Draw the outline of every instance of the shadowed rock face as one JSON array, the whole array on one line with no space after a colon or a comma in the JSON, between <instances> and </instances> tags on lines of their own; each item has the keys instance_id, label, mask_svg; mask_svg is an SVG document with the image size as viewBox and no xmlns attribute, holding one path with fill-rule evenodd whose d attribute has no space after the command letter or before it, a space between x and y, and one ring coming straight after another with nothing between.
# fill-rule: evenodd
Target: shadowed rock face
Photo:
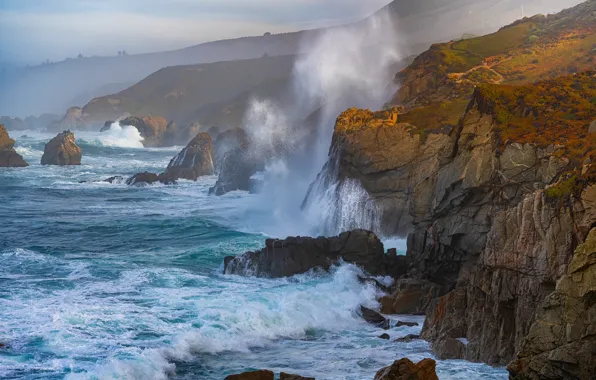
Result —
<instances>
[{"instance_id":1,"label":"shadowed rock face","mask_svg":"<svg viewBox=\"0 0 596 380\"><path fill-rule=\"evenodd\" d=\"M225 380L274 380L274 374L272 371L264 370L260 370L258 371L247 372L240 374L234 375L230 375L225 378Z\"/></svg>"},{"instance_id":2,"label":"shadowed rock face","mask_svg":"<svg viewBox=\"0 0 596 380\"><path fill-rule=\"evenodd\" d=\"M63 166L70 165L81 165L81 160L82 156L80 148L75 144L75 134L67 130L59 134L51 140L45 145L44 153L41 159L41 165L59 165Z\"/></svg>"},{"instance_id":3,"label":"shadowed rock face","mask_svg":"<svg viewBox=\"0 0 596 380\"><path fill-rule=\"evenodd\" d=\"M566 274L558 281L555 291L546 297L540 306L530 330L514 360L508 367L511 380L563 379L594 379L596 375L596 229L592 229L585 242L576 249Z\"/></svg>"},{"instance_id":4,"label":"shadowed rock face","mask_svg":"<svg viewBox=\"0 0 596 380\"><path fill-rule=\"evenodd\" d=\"M14 146L15 141L9 137L8 133L2 124L0 124L0 167L25 167L29 165L24 161L22 156L15 151Z\"/></svg>"},{"instance_id":5,"label":"shadowed rock face","mask_svg":"<svg viewBox=\"0 0 596 380\"><path fill-rule=\"evenodd\" d=\"M250 191L254 184L251 178L256 172L263 168L264 164L264 159L257 158L257 154L251 150L251 146L246 144L238 148L230 151L226 153L222 161L217 182L214 187L210 189L209 193L219 196L237 190Z\"/></svg>"},{"instance_id":6,"label":"shadowed rock face","mask_svg":"<svg viewBox=\"0 0 596 380\"><path fill-rule=\"evenodd\" d=\"M330 238L321 237L317 238L297 237L290 237L284 240L267 239L266 247L259 251L246 253L240 256L225 260L225 274L248 275L274 278L291 276L307 272L312 269L319 268L326 270L341 260L358 265L372 275L391 275L396 277L405 271L405 264L397 257L392 257L385 254L382 242L371 232L360 230L344 233L339 236Z\"/></svg>"},{"instance_id":7,"label":"shadowed rock face","mask_svg":"<svg viewBox=\"0 0 596 380\"><path fill-rule=\"evenodd\" d=\"M125 126L133 126L137 128L144 139L143 142L144 146L149 147L156 147L163 146L163 139L167 129L168 123L165 118L157 116L146 116L142 117L129 117L120 121L120 125Z\"/></svg>"},{"instance_id":8,"label":"shadowed rock face","mask_svg":"<svg viewBox=\"0 0 596 380\"><path fill-rule=\"evenodd\" d=\"M409 359L405 358L394 362L391 366L383 368L376 373L374 380L438 380L436 373L436 362L431 359L424 359L418 363L412 363Z\"/></svg>"},{"instance_id":9,"label":"shadowed rock face","mask_svg":"<svg viewBox=\"0 0 596 380\"><path fill-rule=\"evenodd\" d=\"M173 179L177 179L181 178L196 181L201 176L214 174L214 168L212 154L212 140L208 133L199 133L179 154L172 159L163 175L168 178Z\"/></svg>"},{"instance_id":10,"label":"shadowed rock face","mask_svg":"<svg viewBox=\"0 0 596 380\"><path fill-rule=\"evenodd\" d=\"M218 133L213 145L213 152L214 164L216 171L219 171L222 165L225 155L230 151L237 149L246 144L248 144L248 137L245 131L240 128L235 128L219 133Z\"/></svg>"}]
</instances>

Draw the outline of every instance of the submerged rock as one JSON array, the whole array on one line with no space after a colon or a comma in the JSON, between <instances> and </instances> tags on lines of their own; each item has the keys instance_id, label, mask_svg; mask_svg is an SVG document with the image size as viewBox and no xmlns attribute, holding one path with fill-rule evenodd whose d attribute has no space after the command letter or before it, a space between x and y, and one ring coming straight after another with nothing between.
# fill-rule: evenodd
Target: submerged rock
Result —
<instances>
[{"instance_id":1,"label":"submerged rock","mask_svg":"<svg viewBox=\"0 0 596 380\"><path fill-rule=\"evenodd\" d=\"M212 154L212 138L206 133L199 133L188 144L182 151L171 160L163 176L170 179L181 179L196 180L201 176L214 174L214 168Z\"/></svg>"},{"instance_id":2,"label":"submerged rock","mask_svg":"<svg viewBox=\"0 0 596 380\"><path fill-rule=\"evenodd\" d=\"M70 165L81 165L81 160L82 156L81 149L75 144L75 134L67 130L61 133L60 133L45 145L44 153L41 159L41 165L59 165L63 166Z\"/></svg>"},{"instance_id":3,"label":"submerged rock","mask_svg":"<svg viewBox=\"0 0 596 380\"><path fill-rule=\"evenodd\" d=\"M315 378L309 377L303 377L298 375L288 374L283 372L281 373L280 374L280 380L315 380Z\"/></svg>"},{"instance_id":4,"label":"submerged rock","mask_svg":"<svg viewBox=\"0 0 596 380\"><path fill-rule=\"evenodd\" d=\"M176 180L168 177L163 174L158 174L150 172L142 172L138 173L126 180L126 185L133 185L140 186L152 184L159 182L168 185L172 184L176 184Z\"/></svg>"},{"instance_id":5,"label":"submerged rock","mask_svg":"<svg viewBox=\"0 0 596 380\"><path fill-rule=\"evenodd\" d=\"M226 260L225 273L230 274L274 278L291 276L307 272L312 269L319 268L326 270L341 260L348 263L352 263L359 266L372 275L384 275L402 272L406 270L401 265L401 261L386 255L382 243L374 233L362 230L355 230L350 232L346 232L336 237L327 238L323 237L314 238L304 237L289 237L283 240L271 239L266 239L266 247L257 252L248 252L235 258Z\"/></svg>"},{"instance_id":6,"label":"submerged rock","mask_svg":"<svg viewBox=\"0 0 596 380\"><path fill-rule=\"evenodd\" d=\"M567 379L579 380L596 378L596 229L592 229L584 243L578 246L566 274L558 281L555 291L548 296L539 307L536 317L514 360L507 366L512 380Z\"/></svg>"},{"instance_id":7,"label":"submerged rock","mask_svg":"<svg viewBox=\"0 0 596 380\"><path fill-rule=\"evenodd\" d=\"M418 363L414 363L408 359L404 358L396 361L390 366L383 368L376 373L374 380L438 380L436 373L436 362L432 359L424 359Z\"/></svg>"},{"instance_id":8,"label":"submerged rock","mask_svg":"<svg viewBox=\"0 0 596 380\"><path fill-rule=\"evenodd\" d=\"M28 166L21 155L16 152L14 148L15 141L9 137L8 133L2 124L0 124L0 167L24 167Z\"/></svg>"},{"instance_id":9,"label":"submerged rock","mask_svg":"<svg viewBox=\"0 0 596 380\"><path fill-rule=\"evenodd\" d=\"M419 323L415 322L399 321L398 321L395 326L395 327L399 327L403 326L412 327L419 326Z\"/></svg>"},{"instance_id":10,"label":"submerged rock","mask_svg":"<svg viewBox=\"0 0 596 380\"><path fill-rule=\"evenodd\" d=\"M388 330L390 327L390 321L383 316L379 313L371 309L361 306L360 308L360 312L363 319L370 324L383 329Z\"/></svg>"},{"instance_id":11,"label":"submerged rock","mask_svg":"<svg viewBox=\"0 0 596 380\"><path fill-rule=\"evenodd\" d=\"M390 340L390 336L386 333L385 333L381 335L380 334L379 338L385 340Z\"/></svg>"},{"instance_id":12,"label":"submerged rock","mask_svg":"<svg viewBox=\"0 0 596 380\"><path fill-rule=\"evenodd\" d=\"M410 342L413 340L418 340L422 338L419 335L415 334L409 334L405 336L395 339L394 342Z\"/></svg>"},{"instance_id":13,"label":"submerged rock","mask_svg":"<svg viewBox=\"0 0 596 380\"><path fill-rule=\"evenodd\" d=\"M225 378L225 380L274 380L274 374L272 371L264 370L257 371L245 372L241 374L230 375Z\"/></svg>"}]
</instances>

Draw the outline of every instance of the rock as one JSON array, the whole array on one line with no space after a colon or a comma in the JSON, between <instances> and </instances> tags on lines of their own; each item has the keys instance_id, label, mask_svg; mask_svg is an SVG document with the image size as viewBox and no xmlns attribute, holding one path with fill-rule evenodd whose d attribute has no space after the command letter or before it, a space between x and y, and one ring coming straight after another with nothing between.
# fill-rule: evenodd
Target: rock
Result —
<instances>
[{"instance_id":1,"label":"rock","mask_svg":"<svg viewBox=\"0 0 596 380\"><path fill-rule=\"evenodd\" d=\"M0 124L0 167L24 167L28 166L28 165L20 154L18 154L14 148L15 141L9 137L8 133L4 127L4 125Z\"/></svg>"},{"instance_id":2,"label":"rock","mask_svg":"<svg viewBox=\"0 0 596 380\"><path fill-rule=\"evenodd\" d=\"M432 346L433 351L438 359L442 360L455 359L463 359L465 356L466 346L460 341L451 337L445 336L433 341Z\"/></svg>"},{"instance_id":3,"label":"rock","mask_svg":"<svg viewBox=\"0 0 596 380\"><path fill-rule=\"evenodd\" d=\"M272 371L264 370L258 370L260 371L245 372L241 374L231 375L227 376L224 380L274 380L274 374Z\"/></svg>"},{"instance_id":4,"label":"rock","mask_svg":"<svg viewBox=\"0 0 596 380\"><path fill-rule=\"evenodd\" d=\"M245 191L250 191L253 184L251 178L258 170L263 168L263 162L260 162L250 150L248 144L228 152L224 157L221 162L218 179L214 187L210 189L209 193L220 196L232 191L240 190Z\"/></svg>"},{"instance_id":5,"label":"rock","mask_svg":"<svg viewBox=\"0 0 596 380\"><path fill-rule=\"evenodd\" d=\"M378 338L385 340L390 340L390 336L387 334L385 333L381 335Z\"/></svg>"},{"instance_id":6,"label":"rock","mask_svg":"<svg viewBox=\"0 0 596 380\"><path fill-rule=\"evenodd\" d=\"M419 323L415 322L399 321L398 321L395 326L396 327L406 326L409 327L419 326Z\"/></svg>"},{"instance_id":7,"label":"rock","mask_svg":"<svg viewBox=\"0 0 596 380\"><path fill-rule=\"evenodd\" d=\"M390 327L390 321L377 312L373 310L367 308L363 306L360 307L360 312L363 319L370 324L383 329L388 330Z\"/></svg>"},{"instance_id":8,"label":"rock","mask_svg":"<svg viewBox=\"0 0 596 380\"><path fill-rule=\"evenodd\" d=\"M329 238L289 237L284 240L266 239L266 247L257 252L248 252L229 261L225 267L225 273L249 276L278 278L291 276L307 272L312 269L317 268L327 270L340 260L357 265L372 275L383 275L396 272L395 266L399 266L400 262L385 255L382 243L374 233L362 230L356 230L343 233L339 236Z\"/></svg>"},{"instance_id":9,"label":"rock","mask_svg":"<svg viewBox=\"0 0 596 380\"><path fill-rule=\"evenodd\" d=\"M120 176L112 176L114 177L110 177L102 181L103 182L111 183L112 184L120 184L125 182L124 177Z\"/></svg>"},{"instance_id":10,"label":"rock","mask_svg":"<svg viewBox=\"0 0 596 380\"><path fill-rule=\"evenodd\" d=\"M62 130L66 129L70 130L71 129L78 129L85 125L84 114L82 108L77 106L68 108L64 116L57 126L59 128Z\"/></svg>"},{"instance_id":11,"label":"rock","mask_svg":"<svg viewBox=\"0 0 596 380\"><path fill-rule=\"evenodd\" d=\"M441 287L438 285L429 281L414 279L402 279L397 281L395 286L397 289L393 294L380 298L381 310L384 314L406 314L421 315L425 313L428 306L432 300L440 295Z\"/></svg>"},{"instance_id":12,"label":"rock","mask_svg":"<svg viewBox=\"0 0 596 380\"><path fill-rule=\"evenodd\" d=\"M81 158L82 156L80 148L75 144L75 134L67 130L59 134L51 140L45 145L44 153L41 159L41 165L59 165L63 166L68 165L81 165Z\"/></svg>"},{"instance_id":13,"label":"rock","mask_svg":"<svg viewBox=\"0 0 596 380\"><path fill-rule=\"evenodd\" d=\"M367 277L357 276L359 282L363 284L370 284L374 286L383 292L387 292L386 293L390 291L391 287L385 285L376 279L375 278Z\"/></svg>"},{"instance_id":14,"label":"rock","mask_svg":"<svg viewBox=\"0 0 596 380\"><path fill-rule=\"evenodd\" d=\"M212 146L211 137L206 133L199 133L179 154L172 159L163 175L168 178L173 179L180 179L197 180L199 176L211 175L214 173L214 169L212 155Z\"/></svg>"},{"instance_id":15,"label":"rock","mask_svg":"<svg viewBox=\"0 0 596 380\"><path fill-rule=\"evenodd\" d=\"M216 136L213 146L213 161L217 172L222 164L225 156L228 152L239 148L248 143L248 137L245 131L240 128L234 128L211 136ZM216 133L218 132L214 131L212 132Z\"/></svg>"},{"instance_id":16,"label":"rock","mask_svg":"<svg viewBox=\"0 0 596 380\"><path fill-rule=\"evenodd\" d=\"M588 132L589 134L596 133L596 120L592 121L589 127L589 131Z\"/></svg>"},{"instance_id":17,"label":"rock","mask_svg":"<svg viewBox=\"0 0 596 380\"><path fill-rule=\"evenodd\" d=\"M163 139L167 129L168 124L167 120L162 117L156 116L146 116L142 117L128 117L120 121L120 126L133 126L138 129L141 135L144 139L142 144L146 147L157 147L164 146Z\"/></svg>"},{"instance_id":18,"label":"rock","mask_svg":"<svg viewBox=\"0 0 596 380\"><path fill-rule=\"evenodd\" d=\"M569 265L567 273L557 283L556 288L540 305L530 329L514 359L507 368L512 380L565 379L594 379L596 375L596 229L592 229L584 243L578 246Z\"/></svg>"},{"instance_id":19,"label":"rock","mask_svg":"<svg viewBox=\"0 0 596 380\"><path fill-rule=\"evenodd\" d=\"M116 122L114 121L107 121L103 124L105 125L100 129L100 132L105 132L109 130L110 130L111 126Z\"/></svg>"},{"instance_id":20,"label":"rock","mask_svg":"<svg viewBox=\"0 0 596 380\"><path fill-rule=\"evenodd\" d=\"M280 375L280 380L315 380L315 378L309 377L304 377L297 375L288 374L283 372L281 372Z\"/></svg>"},{"instance_id":21,"label":"rock","mask_svg":"<svg viewBox=\"0 0 596 380\"><path fill-rule=\"evenodd\" d=\"M424 359L416 364L406 358L404 358L396 361L390 366L383 368L376 373L374 380L438 380L436 373L436 362L431 359Z\"/></svg>"},{"instance_id":22,"label":"rock","mask_svg":"<svg viewBox=\"0 0 596 380\"><path fill-rule=\"evenodd\" d=\"M132 185L141 186L153 184L159 182L167 185L176 184L176 180L168 177L163 174L159 174L148 172L141 172L143 173L138 173L126 180L126 185Z\"/></svg>"},{"instance_id":23,"label":"rock","mask_svg":"<svg viewBox=\"0 0 596 380\"><path fill-rule=\"evenodd\" d=\"M415 334L409 334L405 336L395 339L394 342L409 342L413 340L417 340L421 339L419 335Z\"/></svg>"}]
</instances>

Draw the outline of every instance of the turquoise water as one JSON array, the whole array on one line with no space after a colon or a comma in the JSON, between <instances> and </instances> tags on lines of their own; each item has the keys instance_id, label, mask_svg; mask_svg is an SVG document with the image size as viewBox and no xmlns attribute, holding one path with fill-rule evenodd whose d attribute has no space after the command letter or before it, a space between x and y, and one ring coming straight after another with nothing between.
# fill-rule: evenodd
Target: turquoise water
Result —
<instances>
[{"instance_id":1,"label":"turquoise water","mask_svg":"<svg viewBox=\"0 0 596 380\"><path fill-rule=\"evenodd\" d=\"M354 312L360 304L374 307L377 290L357 282L358 268L344 264L328 275L309 274L288 279L268 280L221 275L223 257L262 247L265 236L289 231L278 218L268 216L267 199L239 192L216 198L206 194L217 178L211 177L172 186L129 187L123 184L86 182L118 175L127 176L143 170L161 171L180 148L144 149L129 135L107 137L96 133L76 133L83 152L83 164L79 167L40 167L43 144L53 136L34 132L12 132L19 151L32 166L22 169L0 169L0 344L0 379L222 379L227 375L255 367L297 373L323 379L372 379L377 369L403 356L416 360L432 355L426 342L394 343L376 338L381 332L360 320ZM438 362L440 379L505 379L505 370L461 361ZM392 338L418 332L419 327L402 327L389 331ZM422 322L420 316L399 318Z\"/></svg>"}]
</instances>

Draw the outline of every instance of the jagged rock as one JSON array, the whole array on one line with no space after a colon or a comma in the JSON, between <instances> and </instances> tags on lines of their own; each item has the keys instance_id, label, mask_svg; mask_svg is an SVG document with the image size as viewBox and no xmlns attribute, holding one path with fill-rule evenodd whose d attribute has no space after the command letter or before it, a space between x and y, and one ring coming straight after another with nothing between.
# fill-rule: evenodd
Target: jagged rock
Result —
<instances>
[{"instance_id":1,"label":"jagged rock","mask_svg":"<svg viewBox=\"0 0 596 380\"><path fill-rule=\"evenodd\" d=\"M440 286L429 281L414 279L401 279L396 282L396 291L391 295L382 297L379 301L381 304L381 311L385 314L408 314L419 315L424 314L428 306L432 300L440 295L441 290Z\"/></svg>"},{"instance_id":2,"label":"jagged rock","mask_svg":"<svg viewBox=\"0 0 596 380\"><path fill-rule=\"evenodd\" d=\"M596 229L592 229L585 242L577 247L567 272L557 283L555 291L548 296L539 307L536 317L514 360L508 367L511 380L568 379L580 380L596 378Z\"/></svg>"},{"instance_id":3,"label":"jagged rock","mask_svg":"<svg viewBox=\"0 0 596 380\"><path fill-rule=\"evenodd\" d=\"M233 259L228 259L225 268L225 274L248 275L260 277L285 277L303 273L315 268L320 268L327 270L340 260L358 265L372 275L381 275L403 272L405 268L396 268L401 262L385 255L382 243L374 233L362 230L348 231L336 237L327 238L323 237L314 238L304 237L289 237L284 240L266 239L266 247L259 251L246 253Z\"/></svg>"},{"instance_id":4,"label":"jagged rock","mask_svg":"<svg viewBox=\"0 0 596 380\"><path fill-rule=\"evenodd\" d=\"M379 313L373 310L367 308L363 306L360 307L360 312L363 319L370 324L383 329L388 330L390 327L390 321L384 317Z\"/></svg>"},{"instance_id":5,"label":"jagged rock","mask_svg":"<svg viewBox=\"0 0 596 380\"><path fill-rule=\"evenodd\" d=\"M217 171L221 168L225 156L228 152L239 148L248 143L248 137L245 131L240 128L233 128L217 134L213 146L213 157L214 165Z\"/></svg>"},{"instance_id":6,"label":"jagged rock","mask_svg":"<svg viewBox=\"0 0 596 380\"><path fill-rule=\"evenodd\" d=\"M241 147L227 152L221 162L218 179L214 187L210 189L209 193L218 196L223 195L229 192L239 190L246 191L250 191L254 183L251 178L257 171L263 167L263 164L250 149L249 145L245 145Z\"/></svg>"},{"instance_id":7,"label":"jagged rock","mask_svg":"<svg viewBox=\"0 0 596 380\"><path fill-rule=\"evenodd\" d=\"M436 373L436 362L431 359L424 359L418 363L414 363L406 358L404 358L396 361L390 366L383 368L376 373L374 380L438 380Z\"/></svg>"},{"instance_id":8,"label":"jagged rock","mask_svg":"<svg viewBox=\"0 0 596 380\"><path fill-rule=\"evenodd\" d=\"M230 375L225 378L225 380L274 380L274 374L272 371L264 370L257 371L245 372L241 374Z\"/></svg>"},{"instance_id":9,"label":"jagged rock","mask_svg":"<svg viewBox=\"0 0 596 380\"><path fill-rule=\"evenodd\" d=\"M113 184L118 184L123 183L125 182L124 177L120 176L112 176L114 177L110 177L102 181L103 182L105 182Z\"/></svg>"},{"instance_id":10,"label":"jagged rock","mask_svg":"<svg viewBox=\"0 0 596 380\"><path fill-rule=\"evenodd\" d=\"M419 323L415 322L399 321L398 321L395 326L396 327L406 326L409 327L419 326Z\"/></svg>"},{"instance_id":11,"label":"jagged rock","mask_svg":"<svg viewBox=\"0 0 596 380\"><path fill-rule=\"evenodd\" d=\"M304 377L297 375L289 374L282 372L280 374L280 380L315 380L315 378L309 377Z\"/></svg>"},{"instance_id":12,"label":"jagged rock","mask_svg":"<svg viewBox=\"0 0 596 380\"><path fill-rule=\"evenodd\" d=\"M167 120L162 117L156 116L147 116L143 117L130 117L120 120L120 126L133 126L139 130L139 132L143 138L143 145L146 147L156 147L163 146L163 137L166 132L168 124Z\"/></svg>"},{"instance_id":13,"label":"jagged rock","mask_svg":"<svg viewBox=\"0 0 596 380\"><path fill-rule=\"evenodd\" d=\"M75 144L75 134L68 130L60 133L46 144L44 149L44 153L41 159L41 165L81 165L81 160L82 156L80 148Z\"/></svg>"},{"instance_id":14,"label":"jagged rock","mask_svg":"<svg viewBox=\"0 0 596 380\"><path fill-rule=\"evenodd\" d=\"M445 336L435 340L432 344L433 353L434 352L438 359L442 360L455 359L462 359L465 357L466 345L462 342L449 336Z\"/></svg>"},{"instance_id":15,"label":"jagged rock","mask_svg":"<svg viewBox=\"0 0 596 380\"><path fill-rule=\"evenodd\" d=\"M100 129L100 132L104 132L110 130L111 126L116 122L114 121L107 121L103 124L105 125Z\"/></svg>"},{"instance_id":16,"label":"jagged rock","mask_svg":"<svg viewBox=\"0 0 596 380\"><path fill-rule=\"evenodd\" d=\"M415 334L409 334L405 336L395 339L394 342L409 342L413 340L417 340L422 338L419 335Z\"/></svg>"},{"instance_id":17,"label":"jagged rock","mask_svg":"<svg viewBox=\"0 0 596 380\"><path fill-rule=\"evenodd\" d=\"M206 133L199 133L180 153L171 160L163 176L172 179L181 179L196 180L201 176L214 174L214 169L212 155L212 141L210 136Z\"/></svg>"},{"instance_id":18,"label":"jagged rock","mask_svg":"<svg viewBox=\"0 0 596 380\"><path fill-rule=\"evenodd\" d=\"M385 333L381 335L380 334L379 338L385 340L390 340L390 336L387 334Z\"/></svg>"},{"instance_id":19,"label":"jagged rock","mask_svg":"<svg viewBox=\"0 0 596 380\"><path fill-rule=\"evenodd\" d=\"M21 155L16 152L14 148L15 141L9 137L8 133L4 127L4 125L0 124L0 167L24 167L28 166Z\"/></svg>"},{"instance_id":20,"label":"jagged rock","mask_svg":"<svg viewBox=\"0 0 596 380\"><path fill-rule=\"evenodd\" d=\"M387 286L382 283L376 279L375 278L358 276L357 277L360 283L365 284L370 284L374 286L380 290L384 292L389 292L391 288L390 286ZM400 267L405 268L405 260L401 266L400 264ZM389 256L389 252L387 255Z\"/></svg>"},{"instance_id":21,"label":"jagged rock","mask_svg":"<svg viewBox=\"0 0 596 380\"><path fill-rule=\"evenodd\" d=\"M171 178L163 174L159 174L148 172L142 172L134 175L126 180L126 185L133 185L140 186L152 184L159 182L168 185L172 184L176 184L176 179Z\"/></svg>"}]
</instances>

